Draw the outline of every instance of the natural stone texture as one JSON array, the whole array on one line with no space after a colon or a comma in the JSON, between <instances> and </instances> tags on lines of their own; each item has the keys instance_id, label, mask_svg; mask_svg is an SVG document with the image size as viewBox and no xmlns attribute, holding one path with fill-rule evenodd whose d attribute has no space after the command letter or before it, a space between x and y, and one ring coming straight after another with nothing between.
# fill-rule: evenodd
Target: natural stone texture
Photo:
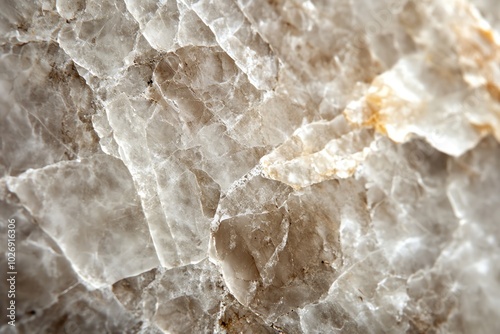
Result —
<instances>
[{"instance_id":1,"label":"natural stone texture","mask_svg":"<svg viewBox=\"0 0 500 334\"><path fill-rule=\"evenodd\" d=\"M2 90L0 97L2 105L0 112L2 119L0 130L2 134L0 161L0 174L5 175L18 175L30 168L40 168L57 162L91 155L100 152L97 135L94 131L91 118L95 112L92 92L78 73L72 60L53 42L34 42L26 44L2 44L0 68L0 83Z\"/></svg>"},{"instance_id":2,"label":"natural stone texture","mask_svg":"<svg viewBox=\"0 0 500 334\"><path fill-rule=\"evenodd\" d=\"M1 321L0 333L462 333L500 333L500 69L500 6L494 0L329 0L325 1L217 0L123 0L7 0L0 3L0 242L5 245L8 218L17 220L17 259L16 328ZM2 294L0 305L5 311L7 298ZM0 258L0 266L6 268L6 257Z\"/></svg>"},{"instance_id":3,"label":"natural stone texture","mask_svg":"<svg viewBox=\"0 0 500 334\"><path fill-rule=\"evenodd\" d=\"M94 157L76 162L62 162L37 170L30 170L15 178L7 178L7 187L18 196L21 202L39 222L40 226L58 243L66 257L71 261L74 268L87 282L97 287L112 283L125 277L137 274L156 266L158 262L149 231L129 173L121 161L106 155L95 155Z\"/></svg>"}]
</instances>

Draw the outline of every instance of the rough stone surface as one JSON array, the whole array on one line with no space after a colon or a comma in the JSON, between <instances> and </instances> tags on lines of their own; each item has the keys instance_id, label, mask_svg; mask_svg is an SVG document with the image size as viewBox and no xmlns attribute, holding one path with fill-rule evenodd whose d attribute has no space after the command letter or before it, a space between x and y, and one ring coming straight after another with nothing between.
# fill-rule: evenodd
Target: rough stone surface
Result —
<instances>
[{"instance_id":1,"label":"rough stone surface","mask_svg":"<svg viewBox=\"0 0 500 334\"><path fill-rule=\"evenodd\" d=\"M2 278L7 274L7 221L16 219L16 326L10 326L2 310L0 333L154 333L349 333L460 333L483 334L500 333L500 2L493 0L286 0L98 0L5 0L0 2L0 233ZM1 278L1 310L7 309L7 281Z\"/></svg>"}]
</instances>

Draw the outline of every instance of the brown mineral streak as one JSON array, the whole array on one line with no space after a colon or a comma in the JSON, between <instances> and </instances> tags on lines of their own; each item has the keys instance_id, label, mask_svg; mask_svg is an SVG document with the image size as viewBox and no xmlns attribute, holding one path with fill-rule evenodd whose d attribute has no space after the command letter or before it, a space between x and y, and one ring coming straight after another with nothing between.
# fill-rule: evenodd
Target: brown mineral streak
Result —
<instances>
[{"instance_id":1,"label":"brown mineral streak","mask_svg":"<svg viewBox=\"0 0 500 334\"><path fill-rule=\"evenodd\" d=\"M370 115L368 119L362 123L363 126L372 127L376 129L380 133L387 136L387 132L385 128L384 121L384 116L382 116L381 112L386 102L384 99L384 97L377 94L368 94L366 98L367 105L365 111Z\"/></svg>"}]
</instances>

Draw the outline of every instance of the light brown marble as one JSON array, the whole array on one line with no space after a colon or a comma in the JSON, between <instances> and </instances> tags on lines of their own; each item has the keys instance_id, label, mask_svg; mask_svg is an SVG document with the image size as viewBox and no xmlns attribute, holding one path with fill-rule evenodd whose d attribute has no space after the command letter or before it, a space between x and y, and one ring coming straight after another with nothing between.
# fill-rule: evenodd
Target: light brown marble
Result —
<instances>
[{"instance_id":1,"label":"light brown marble","mask_svg":"<svg viewBox=\"0 0 500 334\"><path fill-rule=\"evenodd\" d=\"M8 219L15 219L17 259L16 327L8 325L2 312L0 334L23 333L285 333L338 334L385 333L500 333L500 6L497 0L213 0L5 0L0 5L0 243L6 253ZM7 309L7 282L1 279L0 309ZM7 258L0 258L0 268L6 268Z\"/></svg>"}]
</instances>

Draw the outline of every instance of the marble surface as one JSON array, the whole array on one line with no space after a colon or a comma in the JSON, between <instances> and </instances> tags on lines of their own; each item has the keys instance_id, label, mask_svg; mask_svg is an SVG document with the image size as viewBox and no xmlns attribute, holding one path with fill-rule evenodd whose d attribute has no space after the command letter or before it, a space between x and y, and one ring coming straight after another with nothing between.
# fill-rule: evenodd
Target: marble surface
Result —
<instances>
[{"instance_id":1,"label":"marble surface","mask_svg":"<svg viewBox=\"0 0 500 334\"><path fill-rule=\"evenodd\" d=\"M7 245L7 220L16 219L17 266L16 327L10 326L2 314L0 333L324 333L461 333L485 334L500 333L500 3L495 0L216 0L2 0L0 8L0 244ZM7 298L2 295L0 308L7 309ZM0 258L1 269L7 266L7 256ZM2 292L8 283L1 279Z\"/></svg>"}]
</instances>

